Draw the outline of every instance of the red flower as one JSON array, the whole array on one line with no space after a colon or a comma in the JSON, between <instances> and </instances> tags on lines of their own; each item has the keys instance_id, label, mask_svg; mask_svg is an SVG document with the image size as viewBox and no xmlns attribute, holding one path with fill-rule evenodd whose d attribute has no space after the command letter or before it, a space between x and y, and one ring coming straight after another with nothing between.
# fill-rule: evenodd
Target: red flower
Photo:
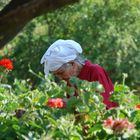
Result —
<instances>
[{"instance_id":1,"label":"red flower","mask_svg":"<svg viewBox=\"0 0 140 140\"><path fill-rule=\"evenodd\" d=\"M135 108L140 109L140 104L137 104L135 107Z\"/></svg>"},{"instance_id":2,"label":"red flower","mask_svg":"<svg viewBox=\"0 0 140 140\"><path fill-rule=\"evenodd\" d=\"M109 117L108 119L104 121L103 125L105 126L103 127L112 128L114 121L112 118L113 117Z\"/></svg>"},{"instance_id":3,"label":"red flower","mask_svg":"<svg viewBox=\"0 0 140 140\"><path fill-rule=\"evenodd\" d=\"M51 108L52 107L59 108L63 108L65 105L65 101L64 103L63 99L59 98L54 98L56 99L49 99L47 103L47 106Z\"/></svg>"},{"instance_id":4,"label":"red flower","mask_svg":"<svg viewBox=\"0 0 140 140\"><path fill-rule=\"evenodd\" d=\"M133 129L135 127L133 123L129 122L128 119L119 119L113 120L112 117L109 117L108 119L104 121L103 126L107 128L112 129L113 133L117 133L121 134L122 133L127 129Z\"/></svg>"},{"instance_id":5,"label":"red flower","mask_svg":"<svg viewBox=\"0 0 140 140\"><path fill-rule=\"evenodd\" d=\"M11 60L9 59L5 59L7 58L0 60L0 66L2 66L6 68L7 69L12 70L13 68L13 64Z\"/></svg>"},{"instance_id":6,"label":"red flower","mask_svg":"<svg viewBox=\"0 0 140 140\"><path fill-rule=\"evenodd\" d=\"M112 130L117 133L121 133L126 129L130 129L134 128L134 125L131 123L126 119L123 120L119 119L120 120L115 120L113 125Z\"/></svg>"}]
</instances>

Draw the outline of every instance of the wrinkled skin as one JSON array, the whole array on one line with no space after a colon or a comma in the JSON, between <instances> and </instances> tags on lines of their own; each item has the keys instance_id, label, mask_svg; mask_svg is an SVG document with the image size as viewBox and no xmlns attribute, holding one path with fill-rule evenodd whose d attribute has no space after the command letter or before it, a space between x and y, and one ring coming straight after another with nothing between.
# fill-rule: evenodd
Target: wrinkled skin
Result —
<instances>
[{"instance_id":1,"label":"wrinkled skin","mask_svg":"<svg viewBox=\"0 0 140 140\"><path fill-rule=\"evenodd\" d=\"M82 67L83 66L79 63L75 61L71 61L67 63L63 65L58 69L58 70L51 72L59 78L63 80L64 80L68 81L70 78L74 76L78 76Z\"/></svg>"}]
</instances>

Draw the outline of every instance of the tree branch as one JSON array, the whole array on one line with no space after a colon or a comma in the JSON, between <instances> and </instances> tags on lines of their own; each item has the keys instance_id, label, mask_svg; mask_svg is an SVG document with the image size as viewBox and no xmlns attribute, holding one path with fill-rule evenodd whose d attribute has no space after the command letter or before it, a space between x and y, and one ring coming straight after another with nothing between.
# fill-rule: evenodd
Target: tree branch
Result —
<instances>
[{"instance_id":1,"label":"tree branch","mask_svg":"<svg viewBox=\"0 0 140 140\"><path fill-rule=\"evenodd\" d=\"M7 5L1 12L0 15L1 15L0 20L0 48L4 47L4 45L14 38L23 28L28 22L34 18L43 14L54 10L62 7L68 4L71 4L75 2L77 2L80 0L28 0L28 2L25 0L24 1L24 3L20 3L20 0L13 0L13 1L18 3L14 3L14 6L10 8L11 7ZM11 1L9 4L10 4L13 2Z\"/></svg>"}]
</instances>

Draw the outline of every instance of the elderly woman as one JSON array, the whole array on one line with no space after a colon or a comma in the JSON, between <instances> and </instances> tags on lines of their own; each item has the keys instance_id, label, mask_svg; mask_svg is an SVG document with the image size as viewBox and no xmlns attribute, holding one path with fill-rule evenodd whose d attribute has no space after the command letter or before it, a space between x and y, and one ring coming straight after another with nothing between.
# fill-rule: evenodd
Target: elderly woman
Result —
<instances>
[{"instance_id":1,"label":"elderly woman","mask_svg":"<svg viewBox=\"0 0 140 140\"><path fill-rule=\"evenodd\" d=\"M73 40L64 40L60 39L56 41L47 49L41 60L41 64L45 63L44 64L44 70L46 77L50 71L51 72L61 79L67 81L68 85L70 85L69 80L70 78L74 76L80 78L78 79L85 80L91 82L97 81L101 83L99 84L102 84L105 90L106 91L100 94L103 96L103 101L106 106L108 109L117 106L117 103L113 102L112 102L109 100L110 94L114 89L113 85L108 75L104 69L100 66L97 64L93 64L88 60L81 59L81 57L79 56L82 52L82 49L79 43L78 43Z\"/></svg>"}]
</instances>

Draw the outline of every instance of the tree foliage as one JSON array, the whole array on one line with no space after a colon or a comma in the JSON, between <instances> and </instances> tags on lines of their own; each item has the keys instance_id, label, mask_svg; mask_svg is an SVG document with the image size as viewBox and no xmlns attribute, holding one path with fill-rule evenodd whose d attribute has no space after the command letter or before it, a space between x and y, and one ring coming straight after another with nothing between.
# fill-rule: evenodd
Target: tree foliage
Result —
<instances>
[{"instance_id":1,"label":"tree foliage","mask_svg":"<svg viewBox=\"0 0 140 140\"><path fill-rule=\"evenodd\" d=\"M73 5L39 17L31 21L24 29L7 47L5 54L15 60L15 70L14 75L16 75L20 78L31 78L34 82L36 81L33 76L30 75L28 71L30 65L32 69L36 72L41 71L43 72L43 68L40 64L40 60L42 56L51 43L57 39L61 38L66 39L73 39L81 44L83 48L83 55L88 58L94 63L98 63L106 69L114 82L117 81L121 81L122 73L128 73L128 78L126 82L132 85L138 85L140 80L140 46L139 48L140 40L140 5L139 0L125 0L127 1L119 0L114 1L112 0L84 0L79 4Z\"/></svg>"},{"instance_id":2,"label":"tree foliage","mask_svg":"<svg viewBox=\"0 0 140 140\"><path fill-rule=\"evenodd\" d=\"M41 1L35 0L11 0L0 12L0 48L1 48L7 43L15 37L23 28L26 24L34 18L38 16L51 11L62 7L68 4L69 4L79 1L77 0L62 0L58 1L52 0L39 0Z\"/></svg>"}]
</instances>

